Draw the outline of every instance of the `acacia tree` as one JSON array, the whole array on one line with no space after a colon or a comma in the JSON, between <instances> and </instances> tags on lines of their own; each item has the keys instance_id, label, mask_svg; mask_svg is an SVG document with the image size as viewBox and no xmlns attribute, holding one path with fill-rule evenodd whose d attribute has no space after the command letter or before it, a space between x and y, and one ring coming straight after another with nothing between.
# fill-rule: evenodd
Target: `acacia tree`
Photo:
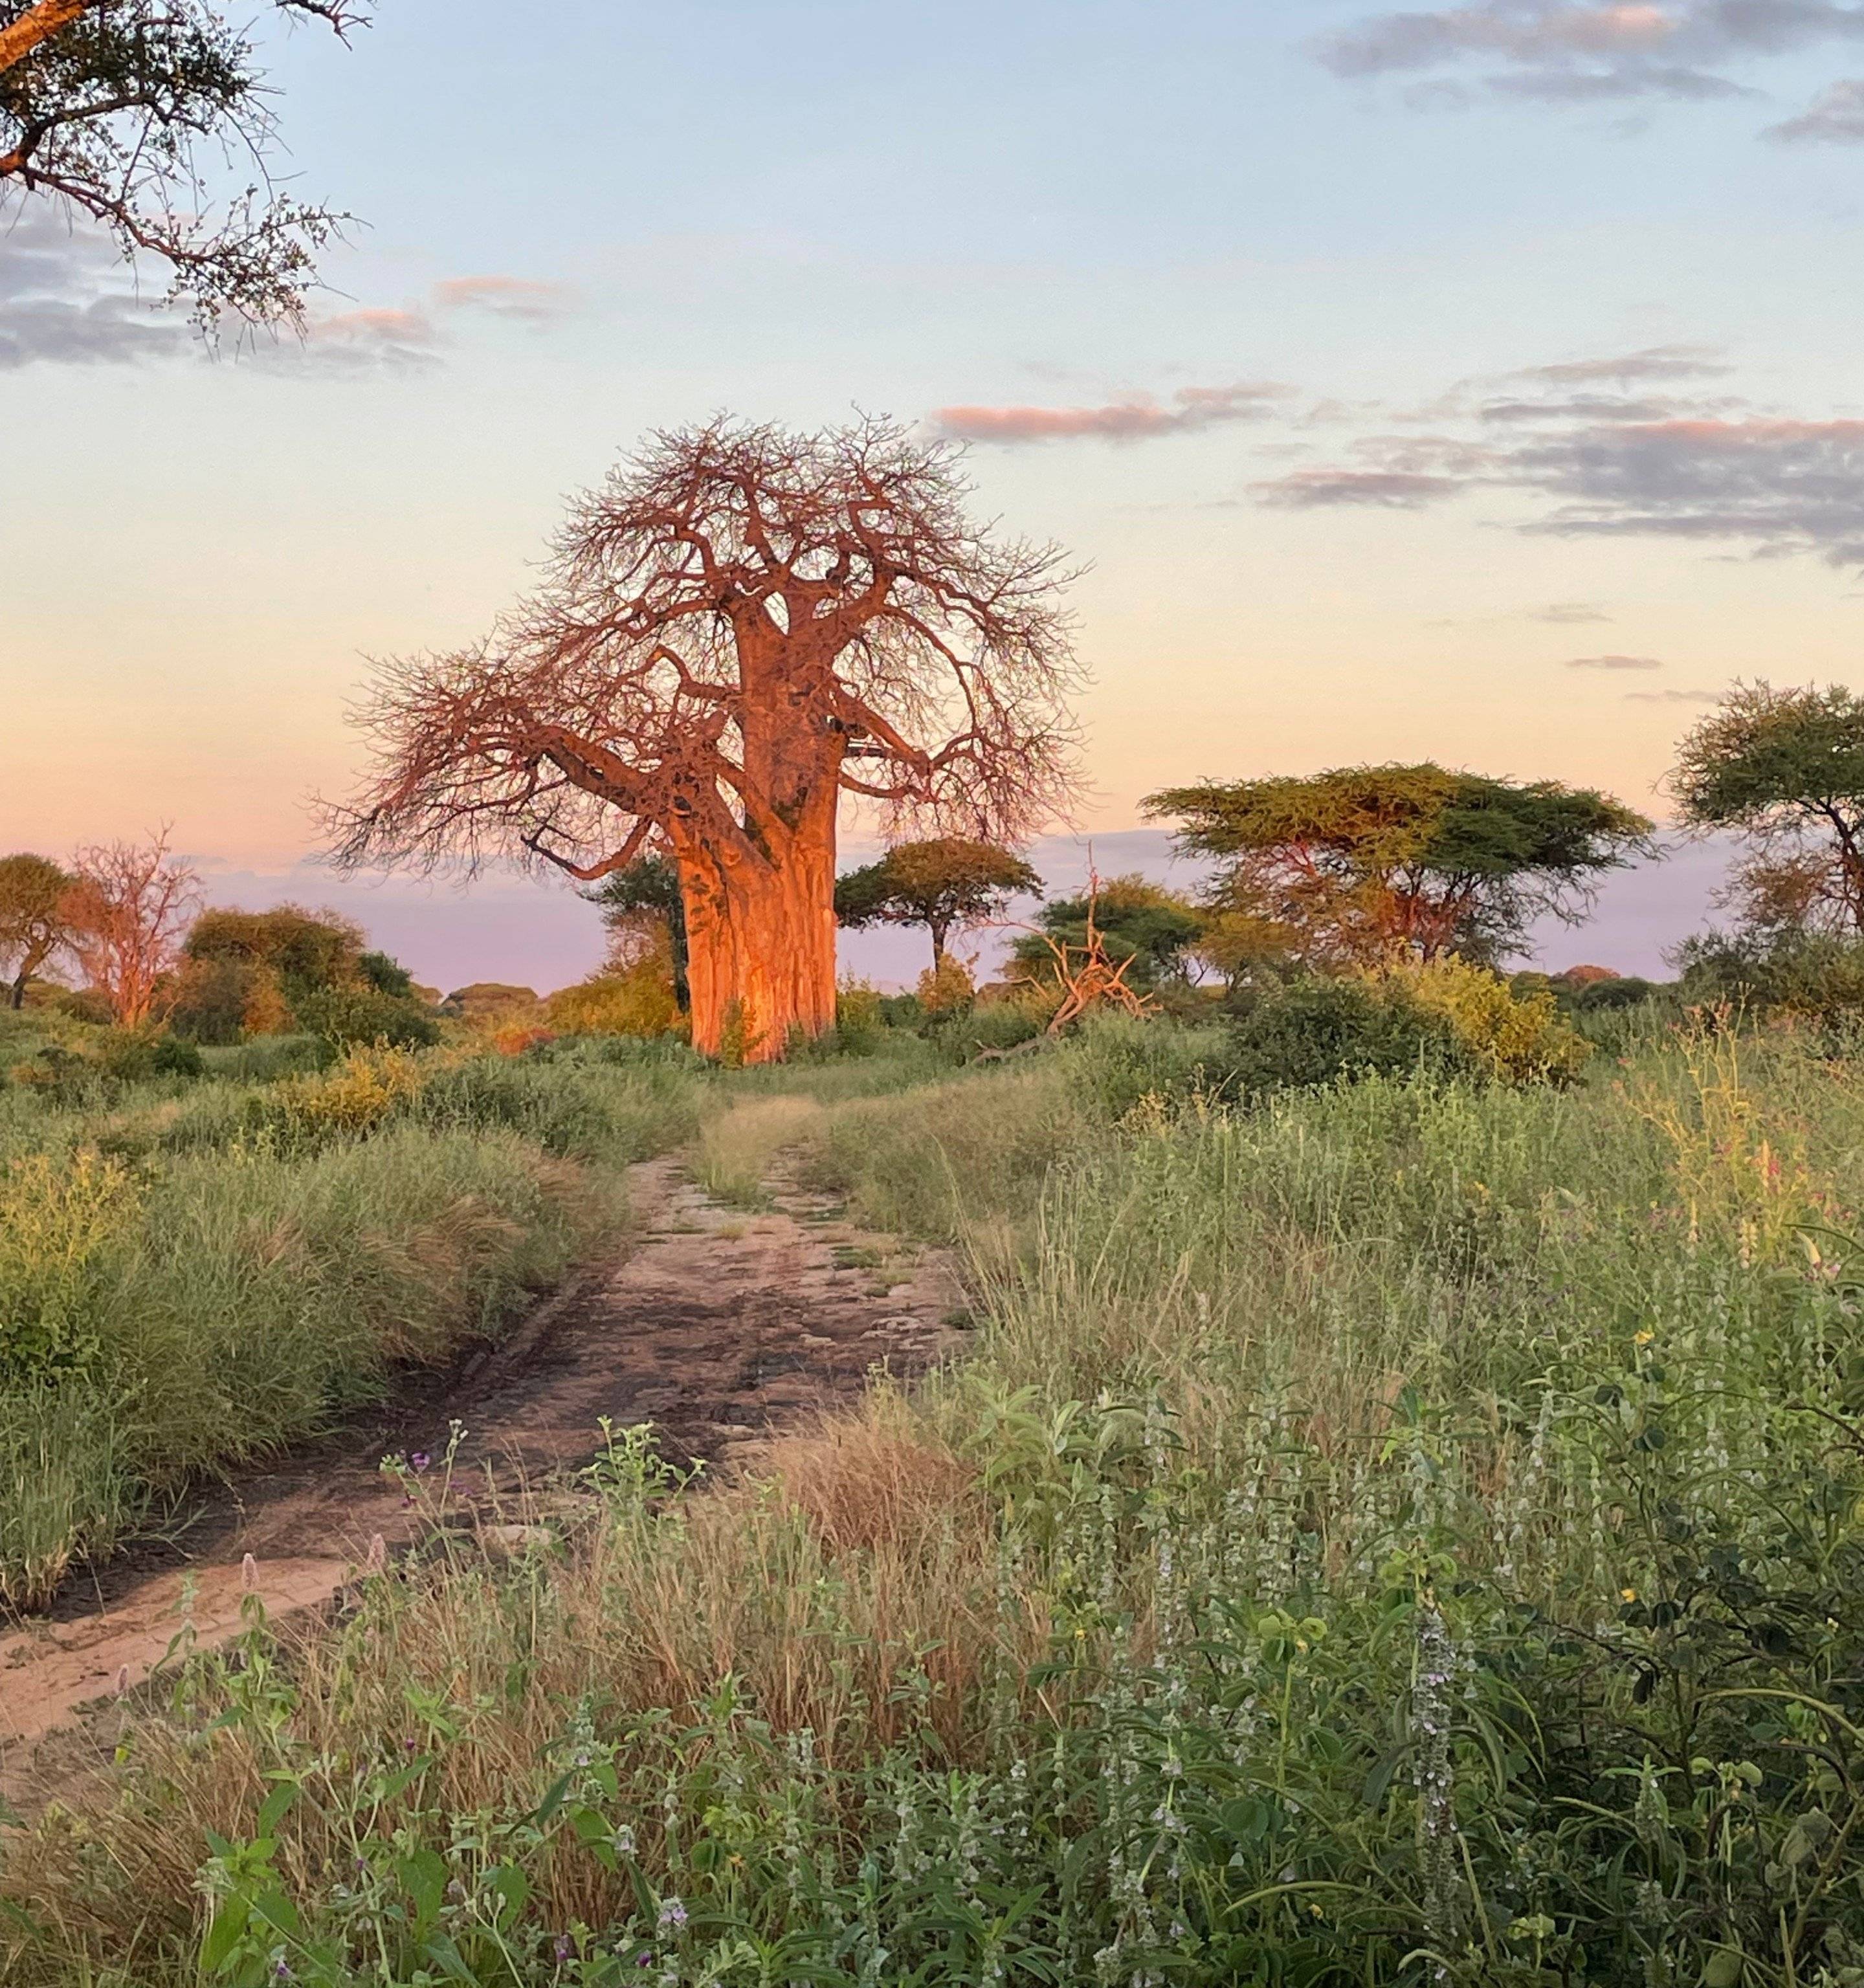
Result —
<instances>
[{"instance_id":1,"label":"acacia tree","mask_svg":"<svg viewBox=\"0 0 1864 1988\"><path fill-rule=\"evenodd\" d=\"M69 928L66 912L66 900L75 880L56 863L36 854L21 853L0 858L0 973L10 984L10 1006L22 1009L29 980L67 941Z\"/></svg>"},{"instance_id":2,"label":"acacia tree","mask_svg":"<svg viewBox=\"0 0 1864 1988\"><path fill-rule=\"evenodd\" d=\"M1647 847L1652 823L1605 795L1548 782L1517 784L1425 764L1340 769L1319 774L1171 789L1147 797L1148 813L1179 817L1181 848L1222 860L1211 908L1243 918L1280 940L1291 956L1322 965L1368 964L1455 952L1489 961L1517 951L1530 919L1544 914L1577 922L1600 876Z\"/></svg>"},{"instance_id":3,"label":"acacia tree","mask_svg":"<svg viewBox=\"0 0 1864 1988\"><path fill-rule=\"evenodd\" d=\"M387 663L360 720L374 746L374 766L357 800L331 812L342 864L475 863L515 854L592 881L659 850L677 865L687 930L694 1043L712 1054L729 1037L755 1060L780 1057L792 1031L818 1035L835 1019L834 888L837 807L844 793L880 804L891 827L918 820L983 839L1018 840L1054 810L1068 788L1073 746L1063 701L1075 677L1056 549L1003 538L969 519L956 450L878 420L808 434L725 421L655 435L600 487L573 500L537 593L468 648Z\"/></svg>"},{"instance_id":4,"label":"acacia tree","mask_svg":"<svg viewBox=\"0 0 1864 1988\"><path fill-rule=\"evenodd\" d=\"M255 323L289 322L300 316L317 252L332 238L343 217L279 193L264 181L277 134L251 39L205 0L0 0L0 214L9 191L49 198L88 215L109 232L127 259L144 250L163 260L172 272L172 296L187 297L208 324L228 309ZM209 150L248 161L261 178L216 214L208 196L202 153ZM278 13L320 20L342 37L367 17L351 0L266 0Z\"/></svg>"},{"instance_id":5,"label":"acacia tree","mask_svg":"<svg viewBox=\"0 0 1864 1988\"><path fill-rule=\"evenodd\" d=\"M947 939L953 927L973 924L1000 913L1014 894L1040 894L1042 879L1026 861L996 844L958 836L898 844L877 862L850 872L838 879L834 891L834 914L841 925L858 928L879 923L924 925L931 935L935 974L945 960Z\"/></svg>"},{"instance_id":6,"label":"acacia tree","mask_svg":"<svg viewBox=\"0 0 1864 1988\"><path fill-rule=\"evenodd\" d=\"M156 1016L166 981L180 958L182 939L200 902L199 879L191 867L169 856L166 830L140 844L113 843L79 850L75 862L76 879L63 907L71 933L67 942L91 984L107 997L117 1023L126 1027L138 1027Z\"/></svg>"},{"instance_id":7,"label":"acacia tree","mask_svg":"<svg viewBox=\"0 0 1864 1988\"><path fill-rule=\"evenodd\" d=\"M1775 688L1761 681L1737 687L1683 739L1672 783L1682 820L1693 827L1734 829L1747 838L1750 854L1736 873L1729 899L1741 908L1744 923L1762 935L1824 929L1864 935L1864 700L1841 686Z\"/></svg>"}]
</instances>

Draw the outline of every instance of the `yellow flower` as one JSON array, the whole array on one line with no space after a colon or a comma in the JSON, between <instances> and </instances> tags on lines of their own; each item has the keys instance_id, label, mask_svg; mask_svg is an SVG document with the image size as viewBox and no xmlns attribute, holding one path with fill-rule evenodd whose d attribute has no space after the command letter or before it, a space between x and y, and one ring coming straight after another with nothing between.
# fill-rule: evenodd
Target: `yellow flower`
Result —
<instances>
[{"instance_id":1,"label":"yellow flower","mask_svg":"<svg viewBox=\"0 0 1864 1988\"><path fill-rule=\"evenodd\" d=\"M1636 1602L1637 1598L1637 1591L1634 1587L1626 1587L1621 1589L1621 1599L1626 1603Z\"/></svg>"},{"instance_id":2,"label":"yellow flower","mask_svg":"<svg viewBox=\"0 0 1864 1988\"><path fill-rule=\"evenodd\" d=\"M1646 1329L1639 1330L1635 1336L1635 1344L1640 1347L1650 1344L1656 1336L1653 1331Z\"/></svg>"}]
</instances>

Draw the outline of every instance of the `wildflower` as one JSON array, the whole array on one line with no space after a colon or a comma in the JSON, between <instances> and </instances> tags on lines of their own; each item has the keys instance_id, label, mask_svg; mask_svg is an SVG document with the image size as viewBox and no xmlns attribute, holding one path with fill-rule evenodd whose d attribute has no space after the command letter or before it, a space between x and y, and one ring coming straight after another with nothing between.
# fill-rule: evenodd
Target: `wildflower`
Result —
<instances>
[{"instance_id":1,"label":"wildflower","mask_svg":"<svg viewBox=\"0 0 1864 1988\"><path fill-rule=\"evenodd\" d=\"M688 1915L687 1909L680 1898L675 1895L663 1900L659 1910L658 1922L662 1929L679 1929L687 1924Z\"/></svg>"},{"instance_id":2,"label":"wildflower","mask_svg":"<svg viewBox=\"0 0 1864 1988\"><path fill-rule=\"evenodd\" d=\"M617 1829L613 1838L613 1848L617 1856L631 1857L635 1852L635 1840L631 1827L624 1825Z\"/></svg>"},{"instance_id":3,"label":"wildflower","mask_svg":"<svg viewBox=\"0 0 1864 1988\"><path fill-rule=\"evenodd\" d=\"M560 1965L567 1962L572 1956L573 1950L572 1942L567 1934L559 1934L553 1942L553 1953L557 1962Z\"/></svg>"},{"instance_id":4,"label":"wildflower","mask_svg":"<svg viewBox=\"0 0 1864 1988\"><path fill-rule=\"evenodd\" d=\"M385 1541L382 1534L377 1532L371 1536L365 1564L365 1572L370 1574L380 1574L385 1569L386 1554Z\"/></svg>"},{"instance_id":5,"label":"wildflower","mask_svg":"<svg viewBox=\"0 0 1864 1988\"><path fill-rule=\"evenodd\" d=\"M1638 1331L1634 1337L1634 1343L1640 1347L1652 1343L1656 1335L1651 1330L1644 1329Z\"/></svg>"},{"instance_id":6,"label":"wildflower","mask_svg":"<svg viewBox=\"0 0 1864 1988\"><path fill-rule=\"evenodd\" d=\"M1621 1588L1621 1600L1628 1604L1636 1602L1638 1598L1638 1592L1635 1587L1627 1586Z\"/></svg>"},{"instance_id":7,"label":"wildflower","mask_svg":"<svg viewBox=\"0 0 1864 1988\"><path fill-rule=\"evenodd\" d=\"M258 1569L255 1556L249 1551L243 1555L241 1569L242 1588L245 1592L251 1592L256 1589L258 1584Z\"/></svg>"},{"instance_id":8,"label":"wildflower","mask_svg":"<svg viewBox=\"0 0 1864 1988\"><path fill-rule=\"evenodd\" d=\"M431 1460L430 1454L424 1451L418 1451L413 1453L409 1460L411 1468L417 1473L425 1472L431 1466Z\"/></svg>"}]
</instances>

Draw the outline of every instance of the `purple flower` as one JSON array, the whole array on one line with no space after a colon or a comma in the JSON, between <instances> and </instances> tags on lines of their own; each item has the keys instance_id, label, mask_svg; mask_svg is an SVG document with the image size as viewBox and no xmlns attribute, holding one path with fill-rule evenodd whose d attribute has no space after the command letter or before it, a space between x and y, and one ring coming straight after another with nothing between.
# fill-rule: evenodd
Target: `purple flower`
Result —
<instances>
[{"instance_id":1,"label":"purple flower","mask_svg":"<svg viewBox=\"0 0 1864 1988\"><path fill-rule=\"evenodd\" d=\"M556 1939L553 1949L555 1957L560 1965L567 1962L571 1957L573 1950L572 1942L568 1936L560 1934Z\"/></svg>"},{"instance_id":2,"label":"purple flower","mask_svg":"<svg viewBox=\"0 0 1864 1988\"><path fill-rule=\"evenodd\" d=\"M431 1459L430 1455L424 1451L418 1451L412 1454L409 1460L411 1469L417 1473L424 1472L430 1467Z\"/></svg>"},{"instance_id":3,"label":"purple flower","mask_svg":"<svg viewBox=\"0 0 1864 1988\"><path fill-rule=\"evenodd\" d=\"M687 1924L688 1914L682 1900L678 1896L671 1896L661 1902L659 1912L659 1924L663 1928L680 1929Z\"/></svg>"}]
</instances>

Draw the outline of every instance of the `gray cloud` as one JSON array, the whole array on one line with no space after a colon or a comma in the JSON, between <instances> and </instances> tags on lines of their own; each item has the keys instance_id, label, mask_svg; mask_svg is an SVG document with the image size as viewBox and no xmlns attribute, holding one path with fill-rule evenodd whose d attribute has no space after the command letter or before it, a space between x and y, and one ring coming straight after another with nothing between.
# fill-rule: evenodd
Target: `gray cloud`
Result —
<instances>
[{"instance_id":1,"label":"gray cloud","mask_svg":"<svg viewBox=\"0 0 1864 1988\"><path fill-rule=\"evenodd\" d=\"M1659 705L1715 705L1722 702L1722 693L1709 690L1670 690L1625 692L1624 701Z\"/></svg>"},{"instance_id":2,"label":"gray cloud","mask_svg":"<svg viewBox=\"0 0 1864 1988\"><path fill-rule=\"evenodd\" d=\"M1590 603L1555 603L1538 609L1527 610L1527 618L1556 625L1575 625L1608 623L1613 617Z\"/></svg>"},{"instance_id":3,"label":"gray cloud","mask_svg":"<svg viewBox=\"0 0 1864 1988\"><path fill-rule=\"evenodd\" d=\"M1628 353L1550 363L1524 368L1500 376L1504 380L1543 383L1558 386L1582 386L1595 383L1702 378L1725 375L1732 370L1716 347L1674 343L1645 348Z\"/></svg>"},{"instance_id":4,"label":"gray cloud","mask_svg":"<svg viewBox=\"0 0 1864 1988\"><path fill-rule=\"evenodd\" d=\"M1659 670L1663 667L1660 661L1654 658L1615 654L1570 658L1565 665L1569 668L1615 671L1646 671Z\"/></svg>"},{"instance_id":5,"label":"gray cloud","mask_svg":"<svg viewBox=\"0 0 1864 1988\"><path fill-rule=\"evenodd\" d=\"M1775 140L1786 143L1864 144L1864 79L1839 80L1825 90L1801 115L1768 128L1764 135Z\"/></svg>"},{"instance_id":6,"label":"gray cloud","mask_svg":"<svg viewBox=\"0 0 1864 1988\"><path fill-rule=\"evenodd\" d=\"M1698 101L1757 93L1729 71L1762 59L1830 46L1864 43L1864 5L1856 0L1467 0L1467 4L1428 10L1375 12L1317 44L1318 59L1337 75L1350 79L1429 76L1405 91L1405 101L1421 110L1470 100L1473 94L1579 104L1635 99ZM1774 130L1784 137L1845 137L1846 105L1822 100L1803 117Z\"/></svg>"},{"instance_id":7,"label":"gray cloud","mask_svg":"<svg viewBox=\"0 0 1864 1988\"><path fill-rule=\"evenodd\" d=\"M187 346L186 328L123 289L121 264L110 245L93 233L68 228L57 217L42 211L18 216L0 231L0 370L13 370L39 361L92 365L131 363L174 354Z\"/></svg>"},{"instance_id":8,"label":"gray cloud","mask_svg":"<svg viewBox=\"0 0 1864 1988\"><path fill-rule=\"evenodd\" d=\"M1089 438L1128 442L1267 418L1294 390L1276 382L1253 382L1217 387L1186 387L1175 393L1169 404L1162 404L1149 395L1135 394L1101 406L1066 407L956 405L936 409L929 418L936 431L952 439L1010 445Z\"/></svg>"},{"instance_id":9,"label":"gray cloud","mask_svg":"<svg viewBox=\"0 0 1864 1988\"><path fill-rule=\"evenodd\" d=\"M1605 395L1585 395L1558 401L1514 399L1487 403L1479 410L1480 419L1490 423L1523 423L1575 421L1649 422L1694 410L1700 404L1654 397L1639 399Z\"/></svg>"},{"instance_id":10,"label":"gray cloud","mask_svg":"<svg viewBox=\"0 0 1864 1988\"><path fill-rule=\"evenodd\" d=\"M1634 401L1582 394L1463 407L1455 396L1442 404L1438 429L1427 433L1371 433L1350 444L1345 462L1308 467L1251 488L1258 503L1304 509L1358 503L1410 508L1474 492L1510 492L1538 501L1537 512L1515 523L1524 533L1568 536L1660 536L1730 544L1762 556L1813 553L1837 565L1864 564L1864 420L1760 414L1731 399ZM1568 377L1591 377L1613 361L1567 362Z\"/></svg>"},{"instance_id":11,"label":"gray cloud","mask_svg":"<svg viewBox=\"0 0 1864 1988\"><path fill-rule=\"evenodd\" d=\"M1406 470L1305 469L1251 485L1252 492L1262 505L1295 509L1350 507L1416 509L1456 495L1460 487L1455 477Z\"/></svg>"}]
</instances>

